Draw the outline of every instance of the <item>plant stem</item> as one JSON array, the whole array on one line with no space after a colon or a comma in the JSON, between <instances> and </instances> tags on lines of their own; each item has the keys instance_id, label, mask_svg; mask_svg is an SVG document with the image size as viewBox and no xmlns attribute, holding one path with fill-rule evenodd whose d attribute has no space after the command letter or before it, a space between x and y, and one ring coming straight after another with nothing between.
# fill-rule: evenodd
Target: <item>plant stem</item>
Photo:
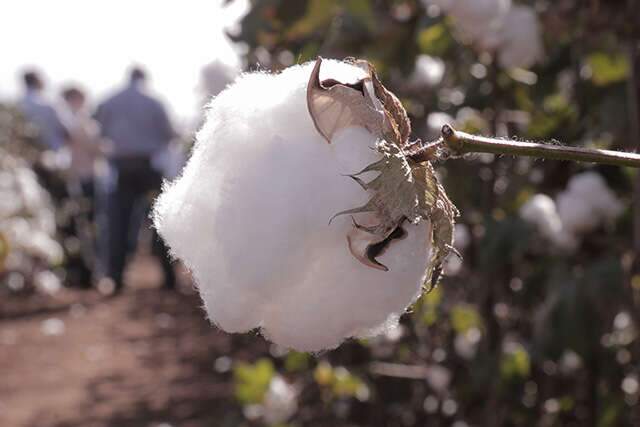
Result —
<instances>
[{"instance_id":1,"label":"plant stem","mask_svg":"<svg viewBox=\"0 0 640 427\"><path fill-rule=\"evenodd\" d=\"M449 125L444 125L441 132L444 145L456 155L461 155L469 153L489 153L501 155L530 156L545 159L588 162L640 168L640 154L615 151L555 145L527 142L478 136L458 131Z\"/></svg>"}]
</instances>

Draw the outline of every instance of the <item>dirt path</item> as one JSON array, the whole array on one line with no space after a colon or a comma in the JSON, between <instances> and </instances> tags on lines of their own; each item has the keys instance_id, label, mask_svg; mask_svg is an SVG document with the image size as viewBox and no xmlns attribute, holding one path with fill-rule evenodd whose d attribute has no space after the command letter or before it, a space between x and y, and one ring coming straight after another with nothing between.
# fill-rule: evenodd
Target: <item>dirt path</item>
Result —
<instances>
[{"instance_id":1,"label":"dirt path","mask_svg":"<svg viewBox=\"0 0 640 427\"><path fill-rule=\"evenodd\" d=\"M241 423L239 408L234 404L230 372L224 369L233 348L237 349L233 359L253 358L268 350L261 340L246 336L232 337L211 327L205 319L198 297L193 292L177 293L159 289L157 268L151 259L141 258L135 263L129 277L129 284L122 295L108 299L93 291L63 290L52 296L13 297L0 301L0 427L69 427L73 426L168 427L233 426ZM238 346L235 340L243 340Z\"/></svg>"}]
</instances>

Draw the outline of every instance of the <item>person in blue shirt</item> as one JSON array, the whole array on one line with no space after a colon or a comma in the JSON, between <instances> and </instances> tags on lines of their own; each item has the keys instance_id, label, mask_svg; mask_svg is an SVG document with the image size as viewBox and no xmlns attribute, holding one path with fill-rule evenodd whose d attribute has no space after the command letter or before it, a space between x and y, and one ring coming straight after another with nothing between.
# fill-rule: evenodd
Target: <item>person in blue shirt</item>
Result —
<instances>
[{"instance_id":1,"label":"person in blue shirt","mask_svg":"<svg viewBox=\"0 0 640 427\"><path fill-rule=\"evenodd\" d=\"M27 119L37 127L38 131L38 141L44 148L52 150L57 150L64 146L68 137L68 133L59 116L55 109L43 98L42 93L44 89L44 81L36 71L28 71L23 74L23 81L25 88L25 93L18 106Z\"/></svg>"},{"instance_id":2,"label":"person in blue shirt","mask_svg":"<svg viewBox=\"0 0 640 427\"><path fill-rule=\"evenodd\" d=\"M143 215L148 209L150 199L155 192L159 191L162 180L162 173L154 168L152 159L166 150L171 140L176 136L163 105L145 91L146 75L142 69L134 68L130 73L128 83L125 88L110 97L98 106L94 117L100 125L102 137L106 139L109 146L106 153L108 164L107 173L100 180L98 200L98 221L99 229L98 246L99 270L98 275L110 281L116 292L123 288L123 275L127 256L134 248ZM175 287L175 276L166 248L155 232L154 234L165 277L165 287L171 288Z\"/></svg>"}]
</instances>

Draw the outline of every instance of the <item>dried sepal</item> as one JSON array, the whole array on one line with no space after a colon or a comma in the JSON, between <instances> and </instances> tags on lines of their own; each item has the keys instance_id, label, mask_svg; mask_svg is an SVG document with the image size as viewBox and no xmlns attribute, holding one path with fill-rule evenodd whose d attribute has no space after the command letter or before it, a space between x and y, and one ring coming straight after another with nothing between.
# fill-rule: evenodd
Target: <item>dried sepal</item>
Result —
<instances>
[{"instance_id":1,"label":"dried sepal","mask_svg":"<svg viewBox=\"0 0 640 427\"><path fill-rule=\"evenodd\" d=\"M336 132L344 128L356 126L365 128L376 135L382 133L382 124L384 120L384 115L381 106L377 106L372 92L366 87L370 85L370 78L366 78L356 85L346 85L331 79L320 82L320 70L323 58L318 57L314 67L307 88L307 104L311 117L318 132L330 143Z\"/></svg>"},{"instance_id":2,"label":"dried sepal","mask_svg":"<svg viewBox=\"0 0 640 427\"><path fill-rule=\"evenodd\" d=\"M307 103L310 114L317 130L329 143L336 132L343 128L355 126L367 128L378 140L376 147L382 158L362 170L349 176L372 196L365 205L337 213L334 217L346 214L370 214L376 219L375 223L364 226L354 222L354 227L347 237L348 246L354 257L367 266L386 271L387 267L375 259L404 233L402 226L405 221L416 224L423 220L429 220L431 224L427 236L433 246L425 275L425 287L428 291L436 285L440 277L443 263L448 254L453 251L453 240L454 218L459 214L439 182L432 166L428 161L415 161L410 155L415 149L415 145L409 142L411 127L407 114L398 98L384 87L378 78L373 67L367 61L355 61L368 73L362 80L354 84L343 84L331 78L321 82L319 78L322 59L318 58L311 74L307 89ZM368 172L378 172L374 179L367 182L359 177Z\"/></svg>"}]
</instances>

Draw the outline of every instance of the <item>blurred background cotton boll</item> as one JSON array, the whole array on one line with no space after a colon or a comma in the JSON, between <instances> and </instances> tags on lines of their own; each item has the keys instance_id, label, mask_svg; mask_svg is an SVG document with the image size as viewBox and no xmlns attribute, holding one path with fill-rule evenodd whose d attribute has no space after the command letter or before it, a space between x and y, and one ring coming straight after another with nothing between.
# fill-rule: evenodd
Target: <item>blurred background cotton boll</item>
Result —
<instances>
[{"instance_id":1,"label":"blurred background cotton boll","mask_svg":"<svg viewBox=\"0 0 640 427\"><path fill-rule=\"evenodd\" d=\"M558 215L555 203L551 198L543 194L536 194L527 201L520 209L520 214L522 218L536 225L542 234L550 238L562 231L562 221Z\"/></svg>"},{"instance_id":2,"label":"blurred background cotton boll","mask_svg":"<svg viewBox=\"0 0 640 427\"><path fill-rule=\"evenodd\" d=\"M472 42L480 41L484 38L500 28L511 7L511 0L456 0L446 9L453 22L457 31L466 39Z\"/></svg>"},{"instance_id":3,"label":"blurred background cotton boll","mask_svg":"<svg viewBox=\"0 0 640 427\"><path fill-rule=\"evenodd\" d=\"M367 196L345 175L364 166L354 158L373 159L368 132L346 129L329 147L336 167L321 169L329 153L301 152L313 134L303 97L291 103L290 83L302 94L307 82L287 74L273 80L245 73L275 73L317 58L370 60L383 84L400 99L412 123L411 141L435 142L444 124L477 135L627 152L639 151L640 14L638 1L522 0L194 0L189 2L4 0L0 10L0 426L16 427L409 426L564 426L635 427L640 425L640 185L636 169L490 154L472 154L433 163L443 188L462 213L456 221L454 245L461 257L449 256L439 286L403 309L420 292L418 280L402 281L402 276L419 276L418 266L403 247L424 247L426 232L415 230L379 259L394 269L362 279L357 291L345 285L355 277L342 232L352 226L348 215L328 223L331 215L364 202ZM163 222L166 234L178 238L189 266L167 257L167 246L151 226L148 208L163 186L191 202L166 206L175 223ZM279 342L336 345L338 335L359 335L328 351L309 354L270 344L258 331L264 318ZM249 91L226 98L224 88L248 77L256 84ZM224 98L215 114L225 126L204 126L208 103ZM284 231L294 212L306 218L286 240ZM255 115L268 105L286 125L274 127L269 114ZM220 219L203 205L230 209ZM394 315L366 317L394 304ZM211 323L222 326L250 332L230 335ZM206 305L194 285L204 277L211 287L200 286ZM358 82L349 68L337 78ZM352 321L348 332L336 329L336 322ZM239 288L233 278L260 285ZM294 177L315 173L312 184ZM324 193L326 174L335 174ZM316 163L298 161L310 153ZM292 293L276 293L285 283Z\"/></svg>"},{"instance_id":4,"label":"blurred background cotton boll","mask_svg":"<svg viewBox=\"0 0 640 427\"><path fill-rule=\"evenodd\" d=\"M567 228L575 233L582 233L591 231L600 225L609 224L621 214L623 206L606 184L600 175L594 172L585 172L571 178L565 190L558 195L557 200L560 219Z\"/></svg>"},{"instance_id":5,"label":"blurred background cotton boll","mask_svg":"<svg viewBox=\"0 0 640 427\"><path fill-rule=\"evenodd\" d=\"M542 194L536 194L527 201L520 209L520 214L521 218L535 226L537 230L547 241L552 243L563 249L574 249L577 243L572 229L568 229L558 212L558 208L553 200L549 196Z\"/></svg>"},{"instance_id":6,"label":"blurred background cotton boll","mask_svg":"<svg viewBox=\"0 0 640 427\"><path fill-rule=\"evenodd\" d=\"M211 98L217 95L231 83L235 80L239 73L237 66L226 63L219 59L217 59L202 68L199 86L200 86L200 90L203 94L203 98L202 105L206 104Z\"/></svg>"},{"instance_id":7,"label":"blurred background cotton boll","mask_svg":"<svg viewBox=\"0 0 640 427\"><path fill-rule=\"evenodd\" d=\"M513 5L509 10L505 17L498 31L499 45L498 59L502 67L509 68L519 67L522 68L529 68L542 58L542 41L536 12L530 7Z\"/></svg>"},{"instance_id":8,"label":"blurred background cotton boll","mask_svg":"<svg viewBox=\"0 0 640 427\"><path fill-rule=\"evenodd\" d=\"M426 86L428 87L437 85L441 82L445 72L445 66L443 60L426 55L421 55L416 58L414 71L410 78L411 83L417 86Z\"/></svg>"}]
</instances>

